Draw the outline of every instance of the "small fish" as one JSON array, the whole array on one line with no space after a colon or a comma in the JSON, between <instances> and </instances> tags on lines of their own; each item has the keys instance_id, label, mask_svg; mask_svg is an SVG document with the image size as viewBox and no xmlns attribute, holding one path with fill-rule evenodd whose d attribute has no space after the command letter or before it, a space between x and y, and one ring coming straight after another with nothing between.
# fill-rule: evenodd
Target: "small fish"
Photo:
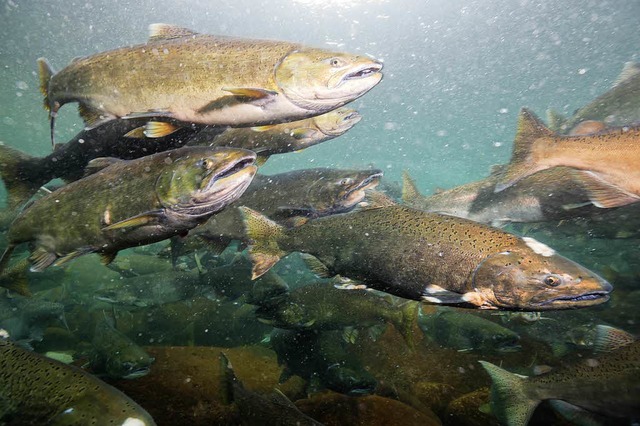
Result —
<instances>
[{"instance_id":1,"label":"small fish","mask_svg":"<svg viewBox=\"0 0 640 426\"><path fill-rule=\"evenodd\" d=\"M580 175L589 178L581 180L593 204L601 208L619 207L640 201L640 146L637 142L640 137L640 127L615 129L588 136L558 136L550 130L529 110L523 109L520 115L511 161L502 174L495 188L496 193L505 190L524 178L542 170L560 166L570 167L579 171Z\"/></svg>"},{"instance_id":2,"label":"small fish","mask_svg":"<svg viewBox=\"0 0 640 426\"><path fill-rule=\"evenodd\" d=\"M361 120L361 117L355 110L343 107L318 116L303 120L286 123L254 127L236 128L229 128L212 140L208 137L202 142L209 146L246 148L258 153L258 161L263 164L271 155L292 152L297 152L312 146L335 138L345 133ZM201 145L200 137L196 137L188 145Z\"/></svg>"},{"instance_id":3,"label":"small fish","mask_svg":"<svg viewBox=\"0 0 640 426\"><path fill-rule=\"evenodd\" d=\"M622 421L622 419L634 420L640 417L640 343L627 333L608 327L599 326L597 346L608 352L600 357L587 359L566 367L561 367L548 373L533 377L524 377L509 372L488 362L479 361L492 378L491 410L501 423L510 426L523 426L527 424L535 409L541 401L551 400L553 407L562 414L568 416L590 417L595 414Z\"/></svg>"},{"instance_id":4,"label":"small fish","mask_svg":"<svg viewBox=\"0 0 640 426\"><path fill-rule=\"evenodd\" d=\"M103 374L110 378L117 379L135 379L144 376L149 373L151 364L156 360L151 357L139 346L109 323L105 318L97 323L94 333L93 342L93 349L89 365L95 374Z\"/></svg>"},{"instance_id":5,"label":"small fish","mask_svg":"<svg viewBox=\"0 0 640 426\"><path fill-rule=\"evenodd\" d=\"M531 238L521 238L491 227L464 219L420 211L397 205L375 206L366 210L312 220L298 227L287 229L246 207L241 207L251 244L249 250L254 265L253 276L258 277L291 251L299 251L314 255L319 261L314 270L324 269L324 275L338 274L359 281L372 288L409 299L441 304L460 304L485 309L551 310L593 306L607 301L612 287L608 282L585 268L563 257L547 246Z\"/></svg>"},{"instance_id":6,"label":"small fish","mask_svg":"<svg viewBox=\"0 0 640 426\"><path fill-rule=\"evenodd\" d=\"M365 198L365 191L374 188L378 183L382 175L381 170L348 170L325 168L315 168L313 169L304 169L272 175L257 175L247 189L236 205L244 205L258 211L283 225L288 226L310 219L347 212L355 208ZM232 240L245 240L245 233L241 215L236 206L232 206L228 209L213 217L204 224L192 230L186 240L173 241L177 246L175 252L181 251L180 244L187 244L195 239L205 241L207 248L219 252L229 245Z\"/></svg>"},{"instance_id":7,"label":"small fish","mask_svg":"<svg viewBox=\"0 0 640 426\"><path fill-rule=\"evenodd\" d=\"M276 353L280 364L284 364L285 368L280 378L280 383L284 382L293 375L297 375L310 382L316 382L320 386L344 394L352 396L361 396L373 393L377 385L377 381L361 364L358 359L346 351L340 331L301 331L274 329L270 336L270 342L273 349Z\"/></svg>"},{"instance_id":8,"label":"small fish","mask_svg":"<svg viewBox=\"0 0 640 426\"><path fill-rule=\"evenodd\" d=\"M627 62L618 78L611 89L599 96L590 103L576 111L572 117L566 118L553 111L548 112L551 129L563 134L567 133L582 134L593 131L593 129L577 128L587 121L599 123L598 127L616 127L636 124L640 122L640 103L638 95L640 91L640 63Z\"/></svg>"},{"instance_id":9,"label":"small fish","mask_svg":"<svg viewBox=\"0 0 640 426\"><path fill-rule=\"evenodd\" d=\"M461 351L473 351L505 353L518 351L522 348L519 344L520 336L516 333L494 322L473 314L442 307L438 307L436 311L425 313L422 309L418 318L418 324L426 336L440 345Z\"/></svg>"},{"instance_id":10,"label":"small fish","mask_svg":"<svg viewBox=\"0 0 640 426\"><path fill-rule=\"evenodd\" d=\"M191 229L238 198L249 184L257 168L253 165L255 153L235 148L219 149L196 147L185 147L133 160L95 159L89 166L99 170L85 178L67 185L36 201L21 213L13 223L8 233L9 245L0 261L0 269L4 269L15 246L25 242L35 242L31 256L33 271L41 271L53 264L60 265L86 253L99 252L107 265L124 248L160 241Z\"/></svg>"},{"instance_id":11,"label":"small fish","mask_svg":"<svg viewBox=\"0 0 640 426\"><path fill-rule=\"evenodd\" d=\"M298 287L274 302L268 303L257 310L256 315L261 321L278 328L310 330L340 330L350 327L361 328L384 324L390 321L403 336L410 346L413 346L412 327L416 324L418 309L418 304L411 301L400 304L373 292L365 290L342 290L334 286L338 279L330 282L317 282Z\"/></svg>"},{"instance_id":12,"label":"small fish","mask_svg":"<svg viewBox=\"0 0 640 426\"><path fill-rule=\"evenodd\" d=\"M64 305L59 303L46 301L35 297L27 298L17 295L10 297L3 295L0 298L0 328L6 330L10 335L12 340L18 342L24 346L29 347L31 342L36 341L41 341L43 337L45 328L55 322L60 322L64 323Z\"/></svg>"},{"instance_id":13,"label":"small fish","mask_svg":"<svg viewBox=\"0 0 640 426\"><path fill-rule=\"evenodd\" d=\"M53 425L92 424L98 426L118 425L123 426L152 426L156 424L146 411L123 393L80 369L48 358L20 347L0 338L0 423L14 425Z\"/></svg>"},{"instance_id":14,"label":"small fish","mask_svg":"<svg viewBox=\"0 0 640 426\"><path fill-rule=\"evenodd\" d=\"M220 359L222 373L220 386L223 402L236 404L243 425L251 425L262 426L266 425L297 426L309 425L314 426L321 426L323 425L301 412L282 392L277 389L270 395L261 395L245 388L236 376L231 364L226 356L221 352Z\"/></svg>"},{"instance_id":15,"label":"small fish","mask_svg":"<svg viewBox=\"0 0 640 426\"><path fill-rule=\"evenodd\" d=\"M79 102L80 114L89 129L117 118L163 117L183 122L227 126L253 126L293 121L321 114L342 106L362 96L382 80L382 64L367 57L308 47L299 44L280 41L257 40L201 34L188 29L165 24L152 24L150 40L144 44L121 48L76 59L55 75L44 58L39 59L40 79L45 106L50 112L52 139L54 120L60 107L69 102Z\"/></svg>"},{"instance_id":16,"label":"small fish","mask_svg":"<svg viewBox=\"0 0 640 426\"><path fill-rule=\"evenodd\" d=\"M132 138L126 134L141 125L170 126L170 123L149 121L150 119L115 120L94 129L82 131L67 143L56 145L53 153L43 157L36 157L0 143L0 174L8 192L8 203L12 210L22 205L42 186L54 179L59 178L69 182L77 180L84 176L85 168L91 160L101 157L113 157L128 160L182 147L192 138L201 132L200 139L210 141L224 129L210 129L195 125L183 126L164 136Z\"/></svg>"}]
</instances>

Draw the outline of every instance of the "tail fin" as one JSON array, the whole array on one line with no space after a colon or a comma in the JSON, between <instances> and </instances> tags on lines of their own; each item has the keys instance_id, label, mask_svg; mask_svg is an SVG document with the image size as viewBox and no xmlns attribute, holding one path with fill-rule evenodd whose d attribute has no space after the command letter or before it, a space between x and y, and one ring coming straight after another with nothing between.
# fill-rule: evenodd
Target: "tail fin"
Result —
<instances>
[{"instance_id":1,"label":"tail fin","mask_svg":"<svg viewBox=\"0 0 640 426\"><path fill-rule=\"evenodd\" d=\"M543 169L543 167L535 163L531 156L531 152L534 142L538 139L545 137L556 137L555 133L548 129L532 112L523 107L519 116L517 132L514 141L513 151L511 160L495 188L495 192L499 192L511 186L523 178Z\"/></svg>"},{"instance_id":2,"label":"tail fin","mask_svg":"<svg viewBox=\"0 0 640 426\"><path fill-rule=\"evenodd\" d=\"M410 205L418 201L422 196L419 191L413 179L405 169L402 176L402 194L401 196L403 203Z\"/></svg>"},{"instance_id":3,"label":"tail fin","mask_svg":"<svg viewBox=\"0 0 640 426\"><path fill-rule=\"evenodd\" d=\"M284 256L288 254L278 246L278 240L284 233L284 228L263 215L245 206L239 207L246 229L245 233L251 242L249 249L249 254L253 264L252 273L252 279L255 280L264 274Z\"/></svg>"},{"instance_id":4,"label":"tail fin","mask_svg":"<svg viewBox=\"0 0 640 426\"><path fill-rule=\"evenodd\" d=\"M417 325L419 303L414 301L408 301L397 306L397 311L399 315L397 319L393 321L394 326L403 337L408 346L411 350L415 349L414 329Z\"/></svg>"},{"instance_id":5,"label":"tail fin","mask_svg":"<svg viewBox=\"0 0 640 426\"><path fill-rule=\"evenodd\" d=\"M526 393L526 377L516 375L486 361L479 361L484 368L491 377L493 383L491 393L491 411L502 424L513 426L526 426L536 407L542 401L529 398Z\"/></svg>"},{"instance_id":6,"label":"tail fin","mask_svg":"<svg viewBox=\"0 0 640 426\"><path fill-rule=\"evenodd\" d=\"M53 103L49 95L49 84L54 72L45 58L39 58L37 61L38 65L40 85L40 90L44 97L44 107L49 112L51 135L52 147L55 146L54 137L54 122L59 106L57 103Z\"/></svg>"},{"instance_id":7,"label":"tail fin","mask_svg":"<svg viewBox=\"0 0 640 426\"><path fill-rule=\"evenodd\" d=\"M0 176L3 180L8 193L8 207L11 209L17 209L23 205L36 193L41 186L47 183L48 178L40 178L33 173L26 173L27 171L36 170L39 166L39 159L3 144L0 144Z\"/></svg>"},{"instance_id":8,"label":"tail fin","mask_svg":"<svg viewBox=\"0 0 640 426\"><path fill-rule=\"evenodd\" d=\"M220 357L221 378L220 381L220 397L224 405L228 405L234 403L234 390L235 386L242 386L242 385L237 378L228 359L225 354L221 352Z\"/></svg>"}]
</instances>

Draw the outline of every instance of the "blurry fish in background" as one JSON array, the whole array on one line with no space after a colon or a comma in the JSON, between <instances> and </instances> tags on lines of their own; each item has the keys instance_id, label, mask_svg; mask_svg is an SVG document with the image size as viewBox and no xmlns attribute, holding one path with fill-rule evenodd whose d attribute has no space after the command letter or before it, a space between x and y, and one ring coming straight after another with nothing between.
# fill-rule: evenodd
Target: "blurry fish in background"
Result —
<instances>
[{"instance_id":1,"label":"blurry fish in background","mask_svg":"<svg viewBox=\"0 0 640 426\"><path fill-rule=\"evenodd\" d=\"M280 391L276 389L269 395L261 395L245 388L241 381L237 378L231 364L226 356L222 352L220 356L221 370L221 399L228 404L232 403L237 406L242 425L267 426L271 425L288 426L301 426L305 425L318 426L323 425L304 414Z\"/></svg>"},{"instance_id":2,"label":"blurry fish in background","mask_svg":"<svg viewBox=\"0 0 640 426\"><path fill-rule=\"evenodd\" d=\"M46 327L55 323L66 325L64 317L64 305L60 303L46 301L36 297L26 298L18 295L8 296L5 291L0 296L0 327L8 332L12 340L19 343L21 346L30 347L32 343L42 341Z\"/></svg>"},{"instance_id":3,"label":"blurry fish in background","mask_svg":"<svg viewBox=\"0 0 640 426\"><path fill-rule=\"evenodd\" d=\"M640 63L627 62L612 88L575 112L572 117L566 118L552 110L548 111L549 128L554 131L564 134L582 135L599 131L607 127L616 127L640 124ZM592 122L587 126L583 124L588 121Z\"/></svg>"},{"instance_id":4,"label":"blurry fish in background","mask_svg":"<svg viewBox=\"0 0 640 426\"><path fill-rule=\"evenodd\" d=\"M463 312L452 308L436 307L434 312L428 311L424 306L418 317L418 323L421 329L428 338L441 346L463 351L476 351L484 353L506 353L519 351L521 347L519 343L520 335L496 323L469 312Z\"/></svg>"},{"instance_id":5,"label":"blurry fish in background","mask_svg":"<svg viewBox=\"0 0 640 426\"><path fill-rule=\"evenodd\" d=\"M156 360L151 357L139 346L109 323L106 317L99 321L96 325L92 343L93 347L89 363L92 373L100 375L105 375L110 378L117 379L135 379L143 376L149 373L151 364Z\"/></svg>"},{"instance_id":6,"label":"blurry fish in background","mask_svg":"<svg viewBox=\"0 0 640 426\"><path fill-rule=\"evenodd\" d=\"M361 364L357 358L346 351L344 347L345 343L342 339L340 332L330 331L301 331L274 329L271 334L269 340L272 348L277 354L279 363L285 366L279 383L283 383L293 375L297 375L308 381L311 388L325 388L351 396L360 396L373 393L377 385L377 381Z\"/></svg>"},{"instance_id":7,"label":"blurry fish in background","mask_svg":"<svg viewBox=\"0 0 640 426\"><path fill-rule=\"evenodd\" d=\"M0 423L10 425L58 424L62 425L79 424L143 426L152 426L156 424L146 411L123 393L101 381L92 375L79 369L26 350L0 338L0 399L2 403L0 410Z\"/></svg>"},{"instance_id":8,"label":"blurry fish in background","mask_svg":"<svg viewBox=\"0 0 640 426\"><path fill-rule=\"evenodd\" d=\"M494 167L493 173L485 179L463 185L428 196L421 195L412 178L405 172L403 179L402 201L405 205L424 211L451 215L501 227L508 223L517 222L536 222L557 221L578 216L587 216L598 210L592 203L587 187L590 182L597 184L598 180L584 175L579 171L566 167L556 167L538 172L524 178L503 191L495 193L494 189L500 178L500 171L509 165Z\"/></svg>"},{"instance_id":9,"label":"blurry fish in background","mask_svg":"<svg viewBox=\"0 0 640 426\"><path fill-rule=\"evenodd\" d=\"M593 135L568 137L558 136L546 127L533 113L526 109L521 110L511 161L502 172L495 189L496 193L505 190L524 178L542 170L560 166L571 167L579 171L586 179L579 178L588 193L593 205L604 208L618 207L640 201L640 146L637 142L640 137L640 127L615 129Z\"/></svg>"},{"instance_id":10,"label":"blurry fish in background","mask_svg":"<svg viewBox=\"0 0 640 426\"><path fill-rule=\"evenodd\" d=\"M317 257L310 268L325 276L338 274L362 282L374 289L405 298L439 304L456 304L484 309L556 310L591 306L607 302L612 286L596 274L560 255L549 247L532 238L522 238L466 219L424 212L393 204L390 200L384 200L368 209L347 214L315 219L297 227L286 229L249 208L241 207L250 241L249 253L254 264L253 277L257 278L290 252L301 251Z\"/></svg>"},{"instance_id":11,"label":"blurry fish in background","mask_svg":"<svg viewBox=\"0 0 640 426\"><path fill-rule=\"evenodd\" d=\"M152 24L149 41L144 44L121 48L76 59L55 75L45 59L39 59L40 78L45 107L50 111L52 142L55 118L60 107L69 102L80 102L79 111L88 129L118 118L164 117L190 123L230 126L252 126L288 122L318 115L342 106L362 96L382 80L382 64L367 57L303 46L299 44L280 41L257 40L201 34L188 29L166 24ZM218 72L210 72L212 65Z\"/></svg>"},{"instance_id":12,"label":"blurry fish in background","mask_svg":"<svg viewBox=\"0 0 640 426\"><path fill-rule=\"evenodd\" d=\"M271 155L297 152L312 146L335 138L344 134L362 119L356 110L342 107L324 114L304 120L286 123L254 127L236 128L229 128L212 140L197 136L190 141L188 145L192 146L201 145L223 147L232 147L248 149L257 153L259 164L263 164Z\"/></svg>"},{"instance_id":13,"label":"blurry fish in background","mask_svg":"<svg viewBox=\"0 0 640 426\"><path fill-rule=\"evenodd\" d=\"M185 239L174 238L172 248L172 256L183 254L189 247L182 247L195 239L205 241L205 249L221 252L234 240L245 240L245 230L241 215L236 206L244 205L258 211L281 224L288 226L310 219L347 212L356 207L365 197L365 191L374 188L378 183L382 175L381 170L358 170L321 168L299 170L272 175L257 175L237 203L191 231Z\"/></svg>"},{"instance_id":14,"label":"blurry fish in background","mask_svg":"<svg viewBox=\"0 0 640 426\"><path fill-rule=\"evenodd\" d=\"M268 301L256 311L256 315L260 321L278 328L305 330L341 330L354 328L359 329L385 324L389 321L402 334L409 346L413 347L413 328L417 321L418 303L411 301L394 300L389 296L385 296L366 290L343 290L334 286L344 283L340 278L329 281L312 283L294 289L276 301Z\"/></svg>"},{"instance_id":15,"label":"blurry fish in background","mask_svg":"<svg viewBox=\"0 0 640 426\"><path fill-rule=\"evenodd\" d=\"M23 204L43 185L54 179L59 178L69 182L77 180L83 177L87 164L93 159L101 157L112 157L128 160L181 147L202 130L204 126L185 126L167 136L151 138L146 137L132 138L126 135L149 120L115 120L94 129L82 131L67 143L56 145L54 152L44 157L36 157L0 143L0 175L7 189L9 206L14 209ZM202 138L210 140L224 129L206 130ZM169 124L169 122L151 122L158 128Z\"/></svg>"},{"instance_id":16,"label":"blurry fish in background","mask_svg":"<svg viewBox=\"0 0 640 426\"><path fill-rule=\"evenodd\" d=\"M493 383L491 398L492 413L505 425L514 426L526 425L538 404L544 400L550 400L553 408L565 417L576 421L580 424L600 424L599 420L615 419L619 422L630 421L640 418L640 343L627 333L610 327L599 326L596 346L604 355L582 360L575 364L557 369L535 377L523 377L509 372L488 362L479 361L491 377Z\"/></svg>"},{"instance_id":17,"label":"blurry fish in background","mask_svg":"<svg viewBox=\"0 0 640 426\"><path fill-rule=\"evenodd\" d=\"M36 201L20 214L8 232L9 245L0 261L0 270L5 268L16 245L26 242L36 242L31 257L33 271L41 271L53 264L59 265L86 254L98 251L107 265L124 248L160 241L191 229L238 198L250 183L256 171L254 152L238 149L217 149L198 147L186 147L133 160L93 160L92 165L96 168L105 167L82 179L72 183Z\"/></svg>"}]
</instances>

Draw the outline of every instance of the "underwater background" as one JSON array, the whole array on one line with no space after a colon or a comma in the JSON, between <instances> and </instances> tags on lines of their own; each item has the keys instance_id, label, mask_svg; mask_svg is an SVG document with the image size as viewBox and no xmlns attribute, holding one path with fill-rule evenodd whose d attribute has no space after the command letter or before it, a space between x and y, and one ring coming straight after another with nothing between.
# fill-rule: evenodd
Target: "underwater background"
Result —
<instances>
[{"instance_id":1,"label":"underwater background","mask_svg":"<svg viewBox=\"0 0 640 426\"><path fill-rule=\"evenodd\" d=\"M485 178L493 165L509 162L520 109L525 106L542 118L550 107L567 116L612 87L626 62L640 62L640 4L637 0L495 1L293 0L216 0L64 1L0 0L0 142L39 157L51 153L49 123L39 88L36 58L45 57L56 71L77 57L146 41L150 23L170 23L204 33L286 41L370 56L384 63L382 83L349 105L362 115L362 121L344 135L300 152L273 156L259 173L272 174L314 167L382 169L385 183L397 192L404 171L409 171L422 195ZM498 424L486 408L491 380L476 361L487 360L524 375L536 368L559 367L572 357L588 357L584 340L595 324L609 324L638 336L640 328L640 221L613 218L594 224L586 220L573 227L558 222L507 225L508 232L532 236L607 279L616 288L608 304L580 310L544 313L534 325L517 324L516 320L485 312L468 312L520 333L521 351L498 353L481 345L471 350L453 341L458 331L440 326L444 336L436 337L416 326L413 331L417 349L411 350L395 329L373 337L356 336L345 351L378 380L377 395L388 399L363 403L324 392L314 400L299 377L278 386L306 414L326 424ZM158 424L237 424L239 417L218 407L219 348L223 348L246 388L265 393L274 389L282 372L266 339L272 328L255 320L247 304L189 296L189 302L174 302L169 308L115 308L118 329L146 348L156 361L147 377L130 380L106 379L147 409ZM121 277L91 254L58 271L47 271L39 287L51 292L45 297L65 305L66 323L33 345L37 351L63 351L82 342L91 342L91 335L77 330L114 308L109 304L96 305L91 293L103 283L118 281ZM61 109L55 125L57 142L67 141L84 128L74 105ZM292 289L314 276L295 255L276 268ZM548 408L536 414L530 424L570 424ZM138 254L131 250L118 255L124 259ZM62 329L76 330L75 337L62 333Z\"/></svg>"}]
</instances>

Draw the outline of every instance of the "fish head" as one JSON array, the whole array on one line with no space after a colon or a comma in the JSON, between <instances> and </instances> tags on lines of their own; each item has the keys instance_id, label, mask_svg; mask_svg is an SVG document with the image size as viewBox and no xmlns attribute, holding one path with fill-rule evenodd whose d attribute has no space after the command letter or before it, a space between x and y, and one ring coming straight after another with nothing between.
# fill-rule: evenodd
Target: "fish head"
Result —
<instances>
[{"instance_id":1,"label":"fish head","mask_svg":"<svg viewBox=\"0 0 640 426\"><path fill-rule=\"evenodd\" d=\"M314 206L314 210L320 216L346 212L352 209L365 198L365 191L374 188L378 185L383 174L381 170L377 169L369 170L340 170L320 177L308 187L308 193L309 203Z\"/></svg>"},{"instance_id":2,"label":"fish head","mask_svg":"<svg viewBox=\"0 0 640 426\"><path fill-rule=\"evenodd\" d=\"M323 376L323 381L325 386L330 389L340 393L352 396L361 396L371 394L374 392L377 385L377 381L372 375L362 368L356 369L350 368L339 363L337 363L328 367Z\"/></svg>"},{"instance_id":3,"label":"fish head","mask_svg":"<svg viewBox=\"0 0 640 426\"><path fill-rule=\"evenodd\" d=\"M586 307L603 303L608 300L612 287L607 281L580 265L556 253L551 249L535 241L536 252L528 247L516 247L490 256L478 265L473 275L473 286L487 304L494 308L500 308L531 311L556 310ZM547 250L542 250L544 246Z\"/></svg>"},{"instance_id":4,"label":"fish head","mask_svg":"<svg viewBox=\"0 0 640 426\"><path fill-rule=\"evenodd\" d=\"M356 110L343 107L315 117L314 116L313 121L319 130L324 134L332 137L336 137L342 135L350 129L362 119L362 117Z\"/></svg>"},{"instance_id":5,"label":"fish head","mask_svg":"<svg viewBox=\"0 0 640 426\"><path fill-rule=\"evenodd\" d=\"M166 209L186 215L195 216L205 216L218 211L241 196L255 175L257 168L254 164L257 155L251 151L235 148L210 148L194 149L194 147L176 158L164 158L168 164L158 178L156 185L156 193L159 200Z\"/></svg>"},{"instance_id":6,"label":"fish head","mask_svg":"<svg viewBox=\"0 0 640 426\"><path fill-rule=\"evenodd\" d=\"M520 337L517 333L511 331L511 330L501 327L503 329L493 332L488 340L489 345L488 349L501 353L508 353L520 351L522 347L519 343Z\"/></svg>"},{"instance_id":7,"label":"fish head","mask_svg":"<svg viewBox=\"0 0 640 426\"><path fill-rule=\"evenodd\" d=\"M310 48L301 48L291 52L282 59L275 69L275 79L279 89L289 101L301 108L312 111L321 112L329 111L345 104L363 95L380 82L382 78L382 63L364 56L334 52L322 49Z\"/></svg>"},{"instance_id":8,"label":"fish head","mask_svg":"<svg viewBox=\"0 0 640 426\"><path fill-rule=\"evenodd\" d=\"M105 368L107 375L113 378L134 379L144 376L149 373L151 364L155 361L155 358L149 356L146 352L136 345L132 345L125 348L121 348L114 356L108 357L105 364Z\"/></svg>"}]
</instances>

